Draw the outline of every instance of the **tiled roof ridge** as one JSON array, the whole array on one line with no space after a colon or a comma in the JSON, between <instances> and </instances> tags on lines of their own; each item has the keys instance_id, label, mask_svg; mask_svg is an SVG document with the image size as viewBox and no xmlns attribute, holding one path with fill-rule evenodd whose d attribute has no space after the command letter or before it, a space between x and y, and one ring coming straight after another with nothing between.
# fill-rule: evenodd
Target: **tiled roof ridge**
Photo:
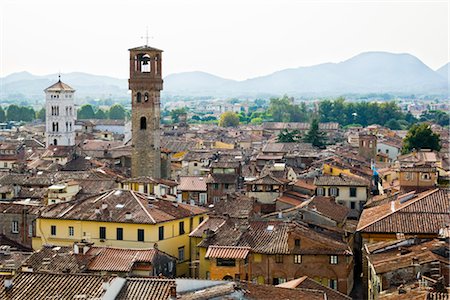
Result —
<instances>
[{"instance_id":1,"label":"tiled roof ridge","mask_svg":"<svg viewBox=\"0 0 450 300\"><path fill-rule=\"evenodd\" d=\"M156 223L156 221L155 220L150 213L141 202L137 197L134 191L130 190L130 192L135 200L139 203L140 207L144 210L147 215L151 220L155 225Z\"/></svg>"},{"instance_id":2,"label":"tiled roof ridge","mask_svg":"<svg viewBox=\"0 0 450 300\"><path fill-rule=\"evenodd\" d=\"M360 228L357 228L358 232L384 219L400 211L414 203L415 203L434 193L439 191L441 189L437 188L432 190L431 190L421 193L425 195L420 196L415 199L411 199L408 201L404 203L407 203L403 206L397 209L393 210L392 209L386 214L367 224ZM392 200L394 201L390 201L390 202L394 202L398 200ZM385 203L381 205L385 205L387 203ZM377 208L375 207L377 206L373 207L371 208Z\"/></svg>"}]
</instances>

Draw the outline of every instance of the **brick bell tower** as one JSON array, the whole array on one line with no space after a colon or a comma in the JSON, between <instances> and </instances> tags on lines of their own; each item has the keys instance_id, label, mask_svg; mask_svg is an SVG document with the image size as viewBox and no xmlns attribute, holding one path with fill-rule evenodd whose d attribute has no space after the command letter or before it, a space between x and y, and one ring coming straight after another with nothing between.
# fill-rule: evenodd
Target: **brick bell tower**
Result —
<instances>
[{"instance_id":1,"label":"brick bell tower","mask_svg":"<svg viewBox=\"0 0 450 300\"><path fill-rule=\"evenodd\" d=\"M160 92L163 88L161 62L162 50L146 46L129 49L130 55L130 68L129 89L131 90L132 104L132 164L131 169L132 177L149 176L155 178L161 178L161 160L160 137Z\"/></svg>"}]
</instances>

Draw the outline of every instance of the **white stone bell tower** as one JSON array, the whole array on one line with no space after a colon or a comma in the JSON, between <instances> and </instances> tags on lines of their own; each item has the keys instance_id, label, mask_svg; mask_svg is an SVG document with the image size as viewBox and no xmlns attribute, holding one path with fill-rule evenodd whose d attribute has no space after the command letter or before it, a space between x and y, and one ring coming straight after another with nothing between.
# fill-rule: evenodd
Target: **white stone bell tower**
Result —
<instances>
[{"instance_id":1,"label":"white stone bell tower","mask_svg":"<svg viewBox=\"0 0 450 300\"><path fill-rule=\"evenodd\" d=\"M59 75L59 81L51 86L44 90L46 97L46 143L47 147L51 146L71 146L75 145L75 132L76 110L74 104L74 96L75 90L68 85L62 82Z\"/></svg>"}]
</instances>

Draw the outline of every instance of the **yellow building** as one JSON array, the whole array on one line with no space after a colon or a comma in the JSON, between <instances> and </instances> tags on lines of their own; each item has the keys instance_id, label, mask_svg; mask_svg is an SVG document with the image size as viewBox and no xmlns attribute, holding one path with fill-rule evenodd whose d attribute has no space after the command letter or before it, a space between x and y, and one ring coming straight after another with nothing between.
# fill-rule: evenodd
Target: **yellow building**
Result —
<instances>
[{"instance_id":1,"label":"yellow building","mask_svg":"<svg viewBox=\"0 0 450 300\"><path fill-rule=\"evenodd\" d=\"M48 188L48 195L47 200L48 204L52 204L67 201L69 201L73 199L81 189L79 183L73 180L70 180L70 181L58 183L59 184L54 184L49 187Z\"/></svg>"},{"instance_id":2,"label":"yellow building","mask_svg":"<svg viewBox=\"0 0 450 300\"><path fill-rule=\"evenodd\" d=\"M114 189L82 200L53 204L45 208L41 215L36 221L36 233L33 239L32 245L35 250L39 249L45 244L65 246L72 246L74 242L84 240L95 243L95 245L123 248L153 248L156 244L159 249L177 258L177 276L190 276L190 270L189 265L191 257L189 233L206 218L206 209L188 204L176 203L145 194L126 190Z\"/></svg>"}]
</instances>

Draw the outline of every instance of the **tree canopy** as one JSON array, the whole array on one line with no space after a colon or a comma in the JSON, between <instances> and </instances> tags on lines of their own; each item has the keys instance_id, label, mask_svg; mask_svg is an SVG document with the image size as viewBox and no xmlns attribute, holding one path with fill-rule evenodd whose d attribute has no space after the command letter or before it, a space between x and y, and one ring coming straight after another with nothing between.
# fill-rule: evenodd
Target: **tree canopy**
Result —
<instances>
[{"instance_id":1,"label":"tree canopy","mask_svg":"<svg viewBox=\"0 0 450 300\"><path fill-rule=\"evenodd\" d=\"M297 142L301 140L300 132L296 129L290 131L287 129L283 129L280 133L277 138L277 142L282 143L290 143Z\"/></svg>"},{"instance_id":2,"label":"tree canopy","mask_svg":"<svg viewBox=\"0 0 450 300\"><path fill-rule=\"evenodd\" d=\"M34 109L30 107L24 106L20 106L13 104L9 106L8 107L6 111L6 119L9 121L20 121L29 122L34 120L36 116Z\"/></svg>"},{"instance_id":3,"label":"tree canopy","mask_svg":"<svg viewBox=\"0 0 450 300\"><path fill-rule=\"evenodd\" d=\"M309 131L306 134L303 140L312 144L313 146L318 147L323 147L325 144L326 138L325 133L320 131L319 128L319 120L316 118L314 118L311 123Z\"/></svg>"},{"instance_id":4,"label":"tree canopy","mask_svg":"<svg viewBox=\"0 0 450 300\"><path fill-rule=\"evenodd\" d=\"M5 122L6 120L6 114L4 109L2 109L4 108L0 106L0 122Z\"/></svg>"},{"instance_id":5,"label":"tree canopy","mask_svg":"<svg viewBox=\"0 0 450 300\"><path fill-rule=\"evenodd\" d=\"M280 98L274 98L270 99L270 103L269 105L268 112L272 117L273 121L278 122L303 122L308 120L308 112L305 103L298 105L294 104L292 99L287 96Z\"/></svg>"},{"instance_id":6,"label":"tree canopy","mask_svg":"<svg viewBox=\"0 0 450 300\"><path fill-rule=\"evenodd\" d=\"M403 141L403 147L402 152L403 154L411 152L414 149L418 150L423 149L429 149L438 151L441 149L440 140L440 136L432 131L429 125L425 123L416 124L412 125Z\"/></svg>"},{"instance_id":7,"label":"tree canopy","mask_svg":"<svg viewBox=\"0 0 450 300\"><path fill-rule=\"evenodd\" d=\"M239 125L239 116L235 113L230 111L226 111L228 112L224 112L220 117L219 124L219 126L224 127L235 127Z\"/></svg>"},{"instance_id":8,"label":"tree canopy","mask_svg":"<svg viewBox=\"0 0 450 300\"><path fill-rule=\"evenodd\" d=\"M88 104L84 104L86 105L81 106L77 113L77 118L80 119L94 119L95 117L95 113L93 108L92 105Z\"/></svg>"},{"instance_id":9,"label":"tree canopy","mask_svg":"<svg viewBox=\"0 0 450 300\"><path fill-rule=\"evenodd\" d=\"M107 119L108 116L106 112L100 108L99 108L95 114L95 118L98 119Z\"/></svg>"},{"instance_id":10,"label":"tree canopy","mask_svg":"<svg viewBox=\"0 0 450 300\"><path fill-rule=\"evenodd\" d=\"M109 111L109 118L115 120L124 120L126 115L126 114L125 110L123 106L119 104L116 104L112 106Z\"/></svg>"}]
</instances>

